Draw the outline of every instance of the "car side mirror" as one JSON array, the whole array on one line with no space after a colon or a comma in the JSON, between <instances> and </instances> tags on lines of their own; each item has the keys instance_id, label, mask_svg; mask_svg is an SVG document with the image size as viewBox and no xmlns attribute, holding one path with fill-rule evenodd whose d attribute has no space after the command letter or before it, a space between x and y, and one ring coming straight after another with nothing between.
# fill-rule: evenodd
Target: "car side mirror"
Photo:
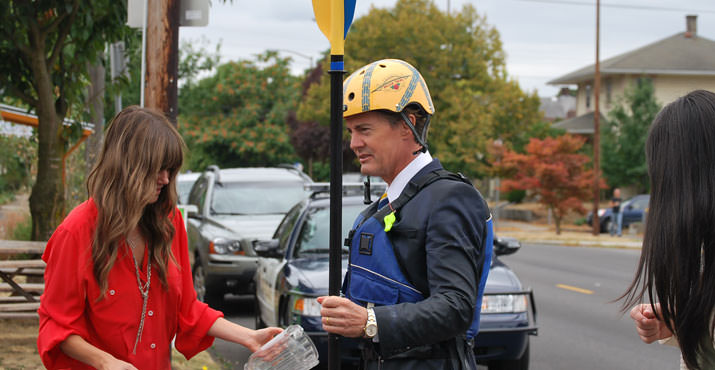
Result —
<instances>
[{"instance_id":1,"label":"car side mirror","mask_svg":"<svg viewBox=\"0 0 715 370\"><path fill-rule=\"evenodd\" d=\"M633 208L633 206L629 204L630 205L626 206L626 210L632 210Z\"/></svg>"},{"instance_id":2,"label":"car side mirror","mask_svg":"<svg viewBox=\"0 0 715 370\"><path fill-rule=\"evenodd\" d=\"M280 250L279 239L272 239L270 240L258 240L253 242L254 246L254 250L257 255L261 257L276 258L281 258L282 254Z\"/></svg>"},{"instance_id":3,"label":"car side mirror","mask_svg":"<svg viewBox=\"0 0 715 370\"><path fill-rule=\"evenodd\" d=\"M498 237L494 239L493 251L495 255L499 256L512 254L518 251L521 247L521 243L517 239L508 237Z\"/></svg>"},{"instance_id":4,"label":"car side mirror","mask_svg":"<svg viewBox=\"0 0 715 370\"><path fill-rule=\"evenodd\" d=\"M189 218L195 218L199 219L203 217L202 216L199 212L199 210L197 206L192 204L188 204L187 205L183 205L179 206L185 208L186 216Z\"/></svg>"},{"instance_id":5,"label":"car side mirror","mask_svg":"<svg viewBox=\"0 0 715 370\"><path fill-rule=\"evenodd\" d=\"M177 206L181 213L182 213L182 217L186 220L187 218L196 217L198 214L198 208L196 205L182 204L178 204Z\"/></svg>"}]
</instances>

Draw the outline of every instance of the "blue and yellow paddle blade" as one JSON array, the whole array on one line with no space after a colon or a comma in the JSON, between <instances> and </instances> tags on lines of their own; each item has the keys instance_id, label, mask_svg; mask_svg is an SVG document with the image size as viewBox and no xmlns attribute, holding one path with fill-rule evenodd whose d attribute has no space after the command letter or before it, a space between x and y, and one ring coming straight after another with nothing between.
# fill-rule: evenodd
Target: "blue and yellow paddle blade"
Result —
<instances>
[{"instance_id":1,"label":"blue and yellow paddle blade","mask_svg":"<svg viewBox=\"0 0 715 370\"><path fill-rule=\"evenodd\" d=\"M312 0L313 8L316 20L319 28L329 41L331 45L331 55L344 55L344 41L353 19L356 0Z\"/></svg>"}]
</instances>

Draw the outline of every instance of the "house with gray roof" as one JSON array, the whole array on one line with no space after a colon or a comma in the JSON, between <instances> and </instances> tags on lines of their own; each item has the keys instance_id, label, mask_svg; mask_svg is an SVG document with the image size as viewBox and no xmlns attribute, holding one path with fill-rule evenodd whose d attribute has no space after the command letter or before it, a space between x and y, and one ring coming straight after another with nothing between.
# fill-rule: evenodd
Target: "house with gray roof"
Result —
<instances>
[{"instance_id":1,"label":"house with gray roof","mask_svg":"<svg viewBox=\"0 0 715 370\"><path fill-rule=\"evenodd\" d=\"M552 122L575 117L576 98L568 88L562 88L558 95L554 97L540 97L540 102L539 111L541 111L545 120Z\"/></svg>"},{"instance_id":2,"label":"house with gray roof","mask_svg":"<svg viewBox=\"0 0 715 370\"><path fill-rule=\"evenodd\" d=\"M697 35L697 16L689 14L686 18L686 31L655 42L632 51L600 61L601 85L599 97L602 116L606 115L612 109L627 87L645 77L652 81L656 99L662 106L693 90L700 89L715 91L715 41ZM548 83L554 85L576 85L578 91L576 97L576 117L559 122L554 125L572 133L584 133L593 134L593 115L594 107L593 90L595 65L591 65L558 77Z\"/></svg>"}]
</instances>

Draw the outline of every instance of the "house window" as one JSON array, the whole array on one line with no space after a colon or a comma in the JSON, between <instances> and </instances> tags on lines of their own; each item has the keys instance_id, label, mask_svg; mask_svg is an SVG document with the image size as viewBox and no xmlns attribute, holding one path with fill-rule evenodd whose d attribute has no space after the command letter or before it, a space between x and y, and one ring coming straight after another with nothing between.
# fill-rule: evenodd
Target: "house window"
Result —
<instances>
[{"instance_id":1,"label":"house window","mask_svg":"<svg viewBox=\"0 0 715 370\"><path fill-rule=\"evenodd\" d=\"M591 106L591 85L586 85L585 88L585 95L586 93L585 101L585 105L588 110Z\"/></svg>"},{"instance_id":2,"label":"house window","mask_svg":"<svg viewBox=\"0 0 715 370\"><path fill-rule=\"evenodd\" d=\"M652 78L643 76L637 78L637 83L638 87L642 87L644 83L647 83L651 85L653 84Z\"/></svg>"},{"instance_id":3,"label":"house window","mask_svg":"<svg viewBox=\"0 0 715 370\"><path fill-rule=\"evenodd\" d=\"M605 81L606 93L606 106L609 107L611 106L612 98L612 84L610 79L606 79Z\"/></svg>"}]
</instances>

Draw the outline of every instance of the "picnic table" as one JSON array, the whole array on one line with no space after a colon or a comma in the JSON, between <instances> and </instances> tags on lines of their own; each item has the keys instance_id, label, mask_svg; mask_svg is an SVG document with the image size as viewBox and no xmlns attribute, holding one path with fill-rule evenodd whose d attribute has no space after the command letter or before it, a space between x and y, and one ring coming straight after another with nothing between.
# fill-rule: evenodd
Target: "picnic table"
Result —
<instances>
[{"instance_id":1,"label":"picnic table","mask_svg":"<svg viewBox=\"0 0 715 370\"><path fill-rule=\"evenodd\" d=\"M22 259L0 260L0 292L4 293L11 292L10 296L0 295L0 318L38 318L37 310L39 306L39 296L44 290L44 283L29 283L15 281L19 276L43 276L45 264L39 257L35 259ZM44 250L46 242L35 242L4 240L0 240L0 255L9 256L20 254L33 254L40 255Z\"/></svg>"}]
</instances>

